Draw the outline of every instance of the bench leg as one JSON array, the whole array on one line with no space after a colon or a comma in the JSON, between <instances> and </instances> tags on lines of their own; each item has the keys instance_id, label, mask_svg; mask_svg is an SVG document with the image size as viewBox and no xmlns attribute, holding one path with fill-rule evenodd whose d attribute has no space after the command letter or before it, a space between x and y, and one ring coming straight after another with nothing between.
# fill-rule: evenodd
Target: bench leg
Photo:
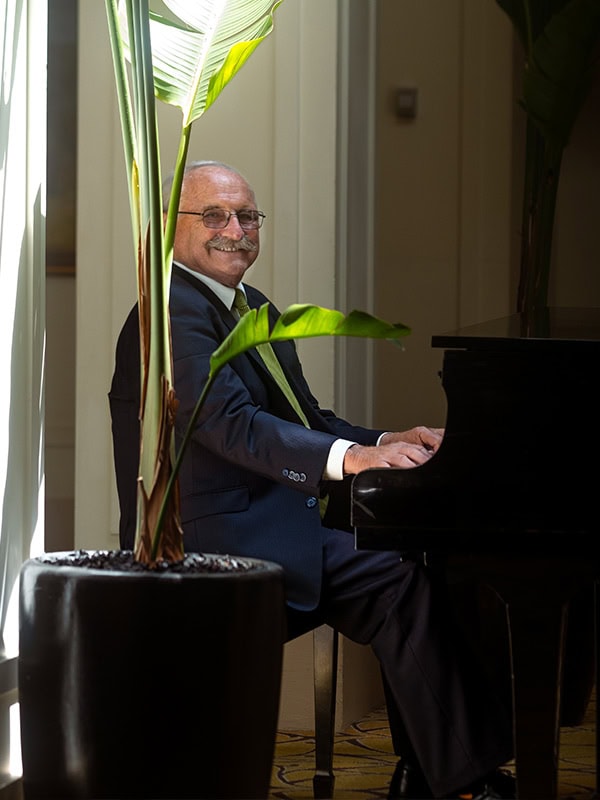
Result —
<instances>
[{"instance_id":1,"label":"bench leg","mask_svg":"<svg viewBox=\"0 0 600 800\"><path fill-rule=\"evenodd\" d=\"M316 771L313 780L314 796L316 800L330 800L333 796L334 781L333 766L333 752L335 719L338 643L338 632L327 625L323 625L313 631L314 663L315 738Z\"/></svg>"}]
</instances>

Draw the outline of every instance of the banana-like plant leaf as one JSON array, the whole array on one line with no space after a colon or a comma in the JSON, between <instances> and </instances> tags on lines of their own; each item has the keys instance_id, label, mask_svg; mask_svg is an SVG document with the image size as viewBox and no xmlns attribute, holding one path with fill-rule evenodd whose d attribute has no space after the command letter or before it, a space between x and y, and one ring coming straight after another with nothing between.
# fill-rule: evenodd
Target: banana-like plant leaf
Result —
<instances>
[{"instance_id":1,"label":"banana-like plant leaf","mask_svg":"<svg viewBox=\"0 0 600 800\"><path fill-rule=\"evenodd\" d=\"M594 48L600 36L600 0L497 0L498 4L509 16L518 34L525 51L525 66L522 105L529 117L555 151L563 149L568 142L573 125L588 92L592 75L592 61Z\"/></svg>"},{"instance_id":2,"label":"banana-like plant leaf","mask_svg":"<svg viewBox=\"0 0 600 800\"><path fill-rule=\"evenodd\" d=\"M211 377L234 357L260 344L285 340L327 336L348 336L396 341L409 334L410 328L400 323L394 324L386 322L365 312L353 310L347 317L339 311L308 304L293 304L284 311L271 330L268 312L269 305L267 302L258 309L253 309L242 317L233 330L213 353L210 360L210 371Z\"/></svg>"},{"instance_id":3,"label":"banana-like plant leaf","mask_svg":"<svg viewBox=\"0 0 600 800\"><path fill-rule=\"evenodd\" d=\"M185 128L205 112L273 28L273 13L282 0L204 0L192 3L187 0L163 0L165 5L177 19L172 19L155 12L150 12L150 26L155 89L158 99L181 109ZM127 34L124 38L126 56L130 52Z\"/></svg>"},{"instance_id":4,"label":"banana-like plant leaf","mask_svg":"<svg viewBox=\"0 0 600 800\"><path fill-rule=\"evenodd\" d=\"M510 18L517 32L526 52L531 52L531 44L541 33L549 20L554 14L559 13L571 0L497 0L498 4Z\"/></svg>"},{"instance_id":5,"label":"banana-like plant leaf","mask_svg":"<svg viewBox=\"0 0 600 800\"><path fill-rule=\"evenodd\" d=\"M523 106L548 142L556 149L564 148L568 142L575 121L591 85L594 48L600 36L600 0L571 0L562 10L551 17L540 36L534 41L532 56L526 67L523 88Z\"/></svg>"},{"instance_id":6,"label":"banana-like plant leaf","mask_svg":"<svg viewBox=\"0 0 600 800\"><path fill-rule=\"evenodd\" d=\"M527 115L524 184L522 205L520 271L517 310L532 315L535 309L547 307L553 231L556 203L563 152L570 138L572 130L591 85L595 53L600 37L600 0L497 0L498 4L510 18L520 38L525 53L524 66L523 93L520 103Z\"/></svg>"}]
</instances>

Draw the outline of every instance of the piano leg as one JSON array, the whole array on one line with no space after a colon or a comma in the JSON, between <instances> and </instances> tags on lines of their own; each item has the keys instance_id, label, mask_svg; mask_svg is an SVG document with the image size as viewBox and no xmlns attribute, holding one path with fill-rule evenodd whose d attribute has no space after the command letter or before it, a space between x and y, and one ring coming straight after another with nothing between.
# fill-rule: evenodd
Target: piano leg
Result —
<instances>
[{"instance_id":1,"label":"piano leg","mask_svg":"<svg viewBox=\"0 0 600 800\"><path fill-rule=\"evenodd\" d=\"M524 565L522 572L513 560L497 557L487 562L480 575L498 594L506 604L511 653L514 721L514 741L518 797L525 800L556 800L558 791L557 778L560 728L560 692L568 607L569 599L586 578L593 579L587 563L581 562L579 570L559 559L536 559L534 574Z\"/></svg>"},{"instance_id":2,"label":"piano leg","mask_svg":"<svg viewBox=\"0 0 600 800\"><path fill-rule=\"evenodd\" d=\"M513 672L514 740L517 777L518 797L530 800L548 800L557 797L557 770L558 766L561 664L564 642L567 604L566 600L564 604L544 608L538 615L529 608L526 613L515 603L509 603L508 610Z\"/></svg>"}]
</instances>

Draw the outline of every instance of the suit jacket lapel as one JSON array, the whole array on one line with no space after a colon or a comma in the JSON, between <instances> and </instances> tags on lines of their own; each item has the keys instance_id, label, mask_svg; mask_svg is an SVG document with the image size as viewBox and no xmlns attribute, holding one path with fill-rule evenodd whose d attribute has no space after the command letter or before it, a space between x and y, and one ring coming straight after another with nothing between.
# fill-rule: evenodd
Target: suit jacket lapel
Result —
<instances>
[{"instance_id":1,"label":"suit jacket lapel","mask_svg":"<svg viewBox=\"0 0 600 800\"><path fill-rule=\"evenodd\" d=\"M201 294L212 304L217 308L227 327L231 330L235 325L236 321L231 312L214 292L204 283L185 270L181 269L177 264L173 264L173 274L185 281L192 287Z\"/></svg>"}]
</instances>

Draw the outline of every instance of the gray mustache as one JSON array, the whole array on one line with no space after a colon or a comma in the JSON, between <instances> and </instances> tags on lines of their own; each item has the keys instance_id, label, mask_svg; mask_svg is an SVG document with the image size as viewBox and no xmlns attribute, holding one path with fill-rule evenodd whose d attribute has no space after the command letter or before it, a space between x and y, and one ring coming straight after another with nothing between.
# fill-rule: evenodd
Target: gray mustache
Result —
<instances>
[{"instance_id":1,"label":"gray mustache","mask_svg":"<svg viewBox=\"0 0 600 800\"><path fill-rule=\"evenodd\" d=\"M222 249L224 248L236 250L243 250L251 252L255 252L257 249L257 244L251 240L248 236L244 235L241 240L234 240L221 235L217 235L207 242L207 249Z\"/></svg>"}]
</instances>

